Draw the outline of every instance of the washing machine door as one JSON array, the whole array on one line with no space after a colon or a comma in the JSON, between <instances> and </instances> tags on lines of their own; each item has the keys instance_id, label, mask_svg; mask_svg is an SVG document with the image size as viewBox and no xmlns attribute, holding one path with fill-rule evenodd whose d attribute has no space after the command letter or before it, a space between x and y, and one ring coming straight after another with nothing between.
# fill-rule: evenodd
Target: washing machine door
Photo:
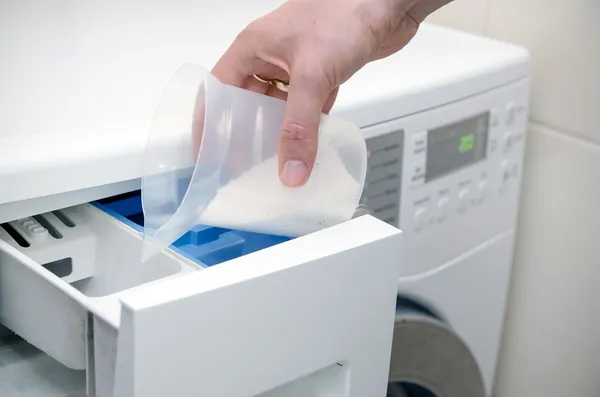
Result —
<instances>
[{"instance_id":1,"label":"washing machine door","mask_svg":"<svg viewBox=\"0 0 600 397\"><path fill-rule=\"evenodd\" d=\"M399 300L396 317L392 348L389 381L387 397L485 397L485 391L483 379L476 361L469 348L447 323L434 316L431 312L406 303Z\"/></svg>"}]
</instances>

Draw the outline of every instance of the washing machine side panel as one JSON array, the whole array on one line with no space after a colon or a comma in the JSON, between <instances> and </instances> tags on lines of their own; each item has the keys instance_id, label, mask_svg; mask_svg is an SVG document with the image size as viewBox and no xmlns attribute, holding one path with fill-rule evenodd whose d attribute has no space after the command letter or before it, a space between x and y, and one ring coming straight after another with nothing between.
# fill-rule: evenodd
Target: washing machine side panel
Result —
<instances>
[{"instance_id":1,"label":"washing machine side panel","mask_svg":"<svg viewBox=\"0 0 600 397\"><path fill-rule=\"evenodd\" d=\"M437 269L434 273L422 277L401 281L399 285L400 294L406 294L430 306L442 316L465 342L471 350L479 365L485 383L487 395L491 395L501 343L513 259L514 229L501 234Z\"/></svg>"}]
</instances>

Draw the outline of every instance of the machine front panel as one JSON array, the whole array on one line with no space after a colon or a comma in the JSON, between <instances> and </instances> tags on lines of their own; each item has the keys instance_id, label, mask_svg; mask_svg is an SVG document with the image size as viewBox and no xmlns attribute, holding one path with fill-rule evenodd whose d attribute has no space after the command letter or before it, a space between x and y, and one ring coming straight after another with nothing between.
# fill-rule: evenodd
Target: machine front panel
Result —
<instances>
[{"instance_id":1,"label":"machine front panel","mask_svg":"<svg viewBox=\"0 0 600 397\"><path fill-rule=\"evenodd\" d=\"M402 229L406 243L403 276L434 269L501 233L515 227L524 151L528 96L528 80L522 80L484 93L406 117L373 126L364 130L370 157L367 178L362 202L371 208L375 216Z\"/></svg>"}]
</instances>

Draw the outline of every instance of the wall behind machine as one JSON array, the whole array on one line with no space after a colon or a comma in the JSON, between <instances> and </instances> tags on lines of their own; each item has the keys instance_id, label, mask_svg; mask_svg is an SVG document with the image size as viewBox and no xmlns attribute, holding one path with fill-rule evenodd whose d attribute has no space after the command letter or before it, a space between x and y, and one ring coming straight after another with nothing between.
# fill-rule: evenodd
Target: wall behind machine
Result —
<instances>
[{"instance_id":1,"label":"wall behind machine","mask_svg":"<svg viewBox=\"0 0 600 397\"><path fill-rule=\"evenodd\" d=\"M431 16L428 21L526 46L532 54L533 70L532 96L526 167L524 171L522 203L512 289L496 388L496 397L556 397L566 395L581 397L596 397L600 395L600 259L600 25L600 2L592 0L456 0Z\"/></svg>"}]
</instances>

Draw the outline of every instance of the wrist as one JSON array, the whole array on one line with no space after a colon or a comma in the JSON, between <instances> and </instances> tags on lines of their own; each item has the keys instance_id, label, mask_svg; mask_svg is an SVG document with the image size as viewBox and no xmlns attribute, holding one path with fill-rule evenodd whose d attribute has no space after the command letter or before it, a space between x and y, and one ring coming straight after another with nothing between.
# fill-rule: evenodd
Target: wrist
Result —
<instances>
[{"instance_id":1,"label":"wrist","mask_svg":"<svg viewBox=\"0 0 600 397\"><path fill-rule=\"evenodd\" d=\"M397 29L402 20L406 15L408 10L412 8L420 0L358 0L355 9L356 15L365 29L373 38L377 47L383 46L387 40Z\"/></svg>"},{"instance_id":2,"label":"wrist","mask_svg":"<svg viewBox=\"0 0 600 397\"><path fill-rule=\"evenodd\" d=\"M419 24L424 21L426 17L440 8L449 3L453 0L418 0L414 1L410 8L406 9L407 16L411 18L415 23Z\"/></svg>"}]
</instances>

